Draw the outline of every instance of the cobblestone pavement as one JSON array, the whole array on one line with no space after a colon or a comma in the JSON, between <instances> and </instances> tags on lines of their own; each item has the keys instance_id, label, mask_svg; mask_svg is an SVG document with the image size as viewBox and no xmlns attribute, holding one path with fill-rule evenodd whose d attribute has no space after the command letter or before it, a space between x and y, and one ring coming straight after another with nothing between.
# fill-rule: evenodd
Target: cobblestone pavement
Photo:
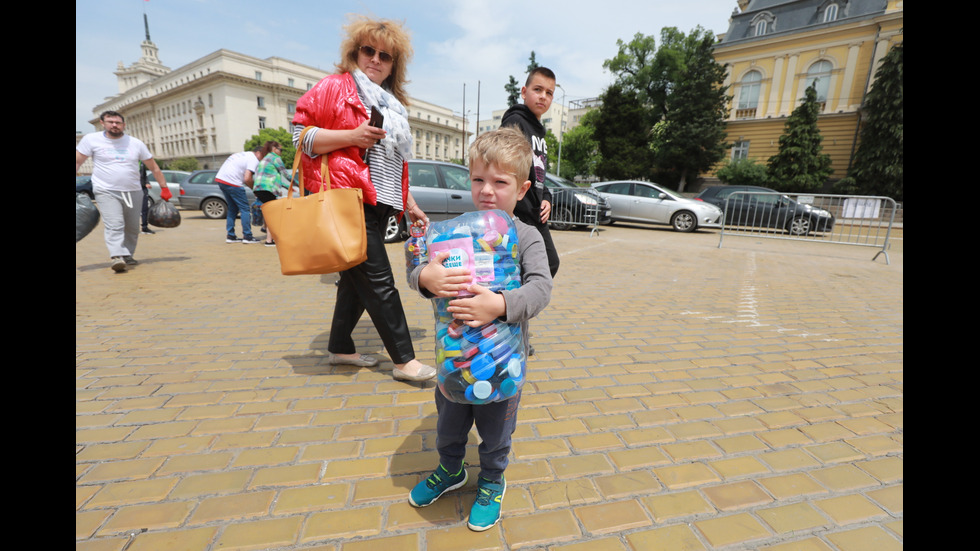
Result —
<instances>
[{"instance_id":1,"label":"cobblestone pavement","mask_svg":"<svg viewBox=\"0 0 980 551\"><path fill-rule=\"evenodd\" d=\"M562 262L551 304L531 326L534 347L511 458L503 521L485 533L470 532L465 521L476 491L473 482L422 510L407 504L407 492L436 465L434 386L397 382L376 332L366 316L355 332L360 351L385 358L379 369L328 367L326 345L337 276L281 276L275 250L261 245L224 244L224 223L185 210L183 225L140 237L137 266L121 275L111 272L100 228L76 245L76 551L287 549L351 551L374 550L540 549L568 551L742 549L881 551L903 548L903 240L898 231L888 265L869 248L728 237L720 249L716 230L681 235L665 228L613 225L592 236L586 231L554 232ZM388 246L420 360L434 363L432 305L406 288L402 246ZM478 465L474 430L467 462Z\"/></svg>"}]
</instances>

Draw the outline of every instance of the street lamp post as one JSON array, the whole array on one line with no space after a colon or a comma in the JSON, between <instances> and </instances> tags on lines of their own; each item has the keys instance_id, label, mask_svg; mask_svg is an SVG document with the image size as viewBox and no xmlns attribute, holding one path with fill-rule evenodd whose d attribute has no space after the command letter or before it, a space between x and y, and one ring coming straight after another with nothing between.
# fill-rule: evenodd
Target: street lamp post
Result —
<instances>
[{"instance_id":1,"label":"street lamp post","mask_svg":"<svg viewBox=\"0 0 980 551\"><path fill-rule=\"evenodd\" d=\"M559 177L561 176L560 168L561 160L561 155L563 136L563 132L565 124L565 97L566 91L561 85L556 83L556 86L562 90L562 109L560 121L559 136L559 147L557 168L556 170Z\"/></svg>"}]
</instances>

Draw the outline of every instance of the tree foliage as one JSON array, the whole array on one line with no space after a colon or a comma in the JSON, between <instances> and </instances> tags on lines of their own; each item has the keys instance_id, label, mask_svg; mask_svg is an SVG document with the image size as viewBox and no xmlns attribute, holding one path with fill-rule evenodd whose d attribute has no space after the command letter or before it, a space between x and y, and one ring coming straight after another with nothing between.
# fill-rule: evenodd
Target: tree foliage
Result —
<instances>
[{"instance_id":1,"label":"tree foliage","mask_svg":"<svg viewBox=\"0 0 980 551\"><path fill-rule=\"evenodd\" d=\"M181 157L173 160L168 163L168 169L173 170L192 172L200 168L198 160L193 157Z\"/></svg>"},{"instance_id":2,"label":"tree foliage","mask_svg":"<svg viewBox=\"0 0 980 551\"><path fill-rule=\"evenodd\" d=\"M601 155L598 144L594 138L594 126L593 119L599 115L599 110L591 110L582 117L579 125L564 133L559 151L561 155L561 163L560 172L556 169L556 173L565 178L572 179L577 175L593 175L601 159Z\"/></svg>"},{"instance_id":3,"label":"tree foliage","mask_svg":"<svg viewBox=\"0 0 980 551\"><path fill-rule=\"evenodd\" d=\"M766 186L768 178L767 167L753 159L744 158L733 160L717 171L716 176L723 182L728 185L749 186Z\"/></svg>"},{"instance_id":4,"label":"tree foliage","mask_svg":"<svg viewBox=\"0 0 980 551\"><path fill-rule=\"evenodd\" d=\"M507 104L508 108L518 104L520 97L520 85L513 75L510 75L508 83L503 87L507 93Z\"/></svg>"},{"instance_id":5,"label":"tree foliage","mask_svg":"<svg viewBox=\"0 0 980 551\"><path fill-rule=\"evenodd\" d=\"M817 123L821 107L818 102L814 83L807 88L802 103L792 113L785 124L784 133L780 136L778 153L768 159L769 186L776 190L794 192L819 190L832 172L830 156L822 153L822 138Z\"/></svg>"},{"instance_id":6,"label":"tree foliage","mask_svg":"<svg viewBox=\"0 0 980 551\"><path fill-rule=\"evenodd\" d=\"M292 140L292 133L281 127L276 129L267 128L261 129L259 133L246 140L243 147L245 151L250 151L257 147L261 147L266 141L277 141L282 147L282 152L281 157L287 169L292 166L295 154L295 150Z\"/></svg>"},{"instance_id":7,"label":"tree foliage","mask_svg":"<svg viewBox=\"0 0 980 551\"><path fill-rule=\"evenodd\" d=\"M854 181L854 191L861 194L889 196L898 201L903 201L903 174L904 154L903 131L903 42L892 48L883 59L875 75L875 80L865 100L864 111L864 123L861 130L860 143L849 175Z\"/></svg>"},{"instance_id":8,"label":"tree foliage","mask_svg":"<svg viewBox=\"0 0 980 551\"><path fill-rule=\"evenodd\" d=\"M627 89L618 84L612 84L601 96L602 106L592 120L593 138L598 145L600 158L596 165L596 175L605 179L628 179L649 177L652 157L648 144L650 139L648 127L642 123L644 112L637 90Z\"/></svg>"},{"instance_id":9,"label":"tree foliage","mask_svg":"<svg viewBox=\"0 0 980 551\"><path fill-rule=\"evenodd\" d=\"M590 121L596 125L583 145L596 144L602 159L594 165L597 174L604 177L645 178L668 176L682 186L722 158L727 147L724 142L727 101L723 67L715 62L711 52L716 37L698 26L687 35L672 26L661 29L659 40L638 32L630 41L617 40L617 54L602 65L615 75L615 84L607 89L597 116ZM616 158L623 155L617 151L627 152L627 158L621 161ZM611 138L617 145L604 143ZM585 168L587 163L574 165Z\"/></svg>"},{"instance_id":10,"label":"tree foliage","mask_svg":"<svg viewBox=\"0 0 980 551\"><path fill-rule=\"evenodd\" d=\"M504 85L504 88L507 93L507 104L508 108L518 104L520 100L521 83L511 74L509 77L508 83ZM540 66L537 62L535 53L532 49L529 56L529 62L527 66L526 72L528 75L531 71Z\"/></svg>"},{"instance_id":11,"label":"tree foliage","mask_svg":"<svg viewBox=\"0 0 980 551\"><path fill-rule=\"evenodd\" d=\"M725 68L714 60L711 50L716 38L710 33L698 27L683 40L687 47L683 51L684 56L670 92L666 99L666 110L662 121L655 125L651 145L654 155L654 163L659 169L676 172L679 176L678 191L684 191L688 178L693 179L722 159L727 151L725 121L728 115L728 104L727 87L723 85L725 77Z\"/></svg>"}]
</instances>

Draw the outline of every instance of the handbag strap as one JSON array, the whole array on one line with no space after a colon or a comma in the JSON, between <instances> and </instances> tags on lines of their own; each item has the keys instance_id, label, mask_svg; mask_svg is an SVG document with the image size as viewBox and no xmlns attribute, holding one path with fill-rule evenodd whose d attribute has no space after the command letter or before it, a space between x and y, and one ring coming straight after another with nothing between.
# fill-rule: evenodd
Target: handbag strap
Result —
<instances>
[{"instance_id":1,"label":"handbag strap","mask_svg":"<svg viewBox=\"0 0 980 551\"><path fill-rule=\"evenodd\" d=\"M292 176L287 194L287 199L292 197L293 184L296 183L298 173L299 175L299 185L297 189L301 192L305 187L301 161L301 157L305 154L303 151L303 145L305 136L308 131L316 127L310 126L305 126L301 132L298 141L299 146L294 155ZM321 176L323 180L320 191L329 190L331 186L328 164L328 153L320 154L321 162Z\"/></svg>"}]
</instances>

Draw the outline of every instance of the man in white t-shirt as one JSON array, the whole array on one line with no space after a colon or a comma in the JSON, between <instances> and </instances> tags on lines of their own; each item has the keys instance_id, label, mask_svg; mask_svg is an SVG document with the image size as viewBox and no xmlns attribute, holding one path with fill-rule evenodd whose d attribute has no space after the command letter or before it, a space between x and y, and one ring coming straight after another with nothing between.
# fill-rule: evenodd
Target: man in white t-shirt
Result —
<instances>
[{"instance_id":1,"label":"man in white t-shirt","mask_svg":"<svg viewBox=\"0 0 980 551\"><path fill-rule=\"evenodd\" d=\"M141 160L152 172L161 190L161 198L166 201L171 197L163 174L145 144L140 140L125 134L125 123L122 115L113 111L106 111L100 117L104 131L86 134L76 147L76 175L80 166L91 156L93 163L92 187L103 222L105 241L112 261L111 268L117 272L125 272L129 266L138 263L133 257L140 231L140 221L142 193L138 164Z\"/></svg>"},{"instance_id":2,"label":"man in white t-shirt","mask_svg":"<svg viewBox=\"0 0 980 551\"><path fill-rule=\"evenodd\" d=\"M259 163L259 150L234 153L222 165L216 175L215 179L226 199L227 206L226 213L226 243L261 243L262 241L254 238L251 229L250 205L248 203L245 187L252 188L254 174ZM242 225L243 239L238 239L235 233L235 222L240 216Z\"/></svg>"}]
</instances>

